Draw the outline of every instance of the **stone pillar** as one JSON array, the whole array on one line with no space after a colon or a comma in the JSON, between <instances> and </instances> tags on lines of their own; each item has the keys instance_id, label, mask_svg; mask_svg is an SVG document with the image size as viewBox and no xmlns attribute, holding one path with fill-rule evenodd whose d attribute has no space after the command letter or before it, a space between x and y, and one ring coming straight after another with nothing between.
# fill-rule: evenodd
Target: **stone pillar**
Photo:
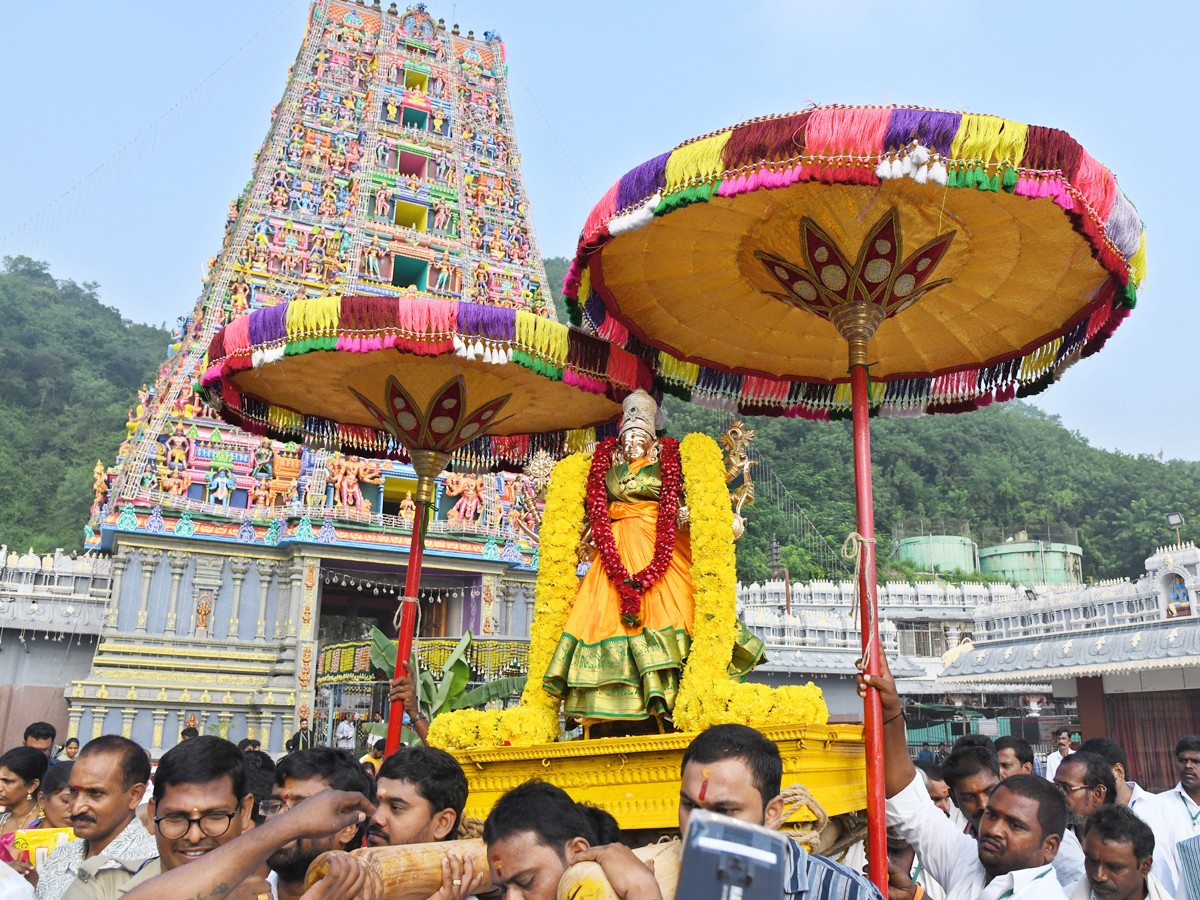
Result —
<instances>
[{"instance_id":1,"label":"stone pillar","mask_svg":"<svg viewBox=\"0 0 1200 900\"><path fill-rule=\"evenodd\" d=\"M255 642L264 643L266 639L265 631L266 625L266 615L269 593L272 580L279 568L273 564L264 564L260 561L258 568L260 587L258 614L256 627Z\"/></svg>"},{"instance_id":2,"label":"stone pillar","mask_svg":"<svg viewBox=\"0 0 1200 900\"><path fill-rule=\"evenodd\" d=\"M121 600L124 576L130 560L128 555L122 552L112 559L112 577L109 604L108 626L115 628ZM71 734L75 734L74 728Z\"/></svg>"},{"instance_id":3,"label":"stone pillar","mask_svg":"<svg viewBox=\"0 0 1200 900\"><path fill-rule=\"evenodd\" d=\"M271 735L274 715L269 712L259 713L258 717L260 724L260 739L262 749L271 753Z\"/></svg>"},{"instance_id":4,"label":"stone pillar","mask_svg":"<svg viewBox=\"0 0 1200 900\"><path fill-rule=\"evenodd\" d=\"M163 736L165 721L167 710L162 708L153 710L152 714L153 720L152 744L151 751L162 751Z\"/></svg>"},{"instance_id":5,"label":"stone pillar","mask_svg":"<svg viewBox=\"0 0 1200 900\"><path fill-rule=\"evenodd\" d=\"M143 550L140 554L142 581L135 631L139 633L145 633L147 629L148 603L151 583L160 553L156 550Z\"/></svg>"},{"instance_id":6,"label":"stone pillar","mask_svg":"<svg viewBox=\"0 0 1200 900\"><path fill-rule=\"evenodd\" d=\"M288 575L290 591L286 605L287 613L286 624L283 629L277 629L277 635L282 632L289 638L296 638L298 626L304 599L304 562L300 560L291 567Z\"/></svg>"},{"instance_id":7,"label":"stone pillar","mask_svg":"<svg viewBox=\"0 0 1200 900\"><path fill-rule=\"evenodd\" d=\"M125 708L121 710L122 718L122 736L128 739L132 739L132 727L134 718L136 714L137 710L133 708Z\"/></svg>"},{"instance_id":8,"label":"stone pillar","mask_svg":"<svg viewBox=\"0 0 1200 900\"><path fill-rule=\"evenodd\" d=\"M229 562L233 587L233 593L230 617L226 630L225 636L227 640L238 638L241 598L245 578L250 566L249 560L239 559L234 559ZM210 633L215 632L213 628Z\"/></svg>"},{"instance_id":9,"label":"stone pillar","mask_svg":"<svg viewBox=\"0 0 1200 900\"><path fill-rule=\"evenodd\" d=\"M107 707L98 706L91 709L92 715L92 739L98 738L103 734L104 724L108 711Z\"/></svg>"},{"instance_id":10,"label":"stone pillar","mask_svg":"<svg viewBox=\"0 0 1200 900\"><path fill-rule=\"evenodd\" d=\"M230 711L224 710L218 714L218 733L221 738L228 740L228 734L231 722L232 714Z\"/></svg>"},{"instance_id":11,"label":"stone pillar","mask_svg":"<svg viewBox=\"0 0 1200 900\"><path fill-rule=\"evenodd\" d=\"M514 594L514 586L500 578L496 586L496 602L503 602L504 610L504 624L500 633L511 636L518 634L514 629L513 612L515 599Z\"/></svg>"},{"instance_id":12,"label":"stone pillar","mask_svg":"<svg viewBox=\"0 0 1200 900\"><path fill-rule=\"evenodd\" d=\"M186 555L171 551L169 562L171 573L171 581L165 631L166 635L175 635L177 630L179 607L179 594L181 578L188 565L188 559Z\"/></svg>"},{"instance_id":13,"label":"stone pillar","mask_svg":"<svg viewBox=\"0 0 1200 900\"><path fill-rule=\"evenodd\" d=\"M80 721L83 713L83 707L75 703L71 703L68 712L69 719L67 737L74 737L78 738Z\"/></svg>"},{"instance_id":14,"label":"stone pillar","mask_svg":"<svg viewBox=\"0 0 1200 900\"><path fill-rule=\"evenodd\" d=\"M526 608L526 617L525 630L521 636L531 637L535 598L535 592L528 589L528 586L523 586L523 590Z\"/></svg>"}]
</instances>

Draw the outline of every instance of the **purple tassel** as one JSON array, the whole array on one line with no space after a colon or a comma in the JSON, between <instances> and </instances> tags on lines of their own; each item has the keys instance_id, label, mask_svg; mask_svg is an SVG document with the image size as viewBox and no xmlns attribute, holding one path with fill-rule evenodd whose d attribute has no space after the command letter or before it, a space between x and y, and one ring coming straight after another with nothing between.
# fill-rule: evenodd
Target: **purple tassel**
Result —
<instances>
[{"instance_id":1,"label":"purple tassel","mask_svg":"<svg viewBox=\"0 0 1200 900\"><path fill-rule=\"evenodd\" d=\"M618 183L616 197L616 208L618 212L640 203L666 187L666 176L665 172L667 161L671 154L667 152L639 165L622 176Z\"/></svg>"}]
</instances>

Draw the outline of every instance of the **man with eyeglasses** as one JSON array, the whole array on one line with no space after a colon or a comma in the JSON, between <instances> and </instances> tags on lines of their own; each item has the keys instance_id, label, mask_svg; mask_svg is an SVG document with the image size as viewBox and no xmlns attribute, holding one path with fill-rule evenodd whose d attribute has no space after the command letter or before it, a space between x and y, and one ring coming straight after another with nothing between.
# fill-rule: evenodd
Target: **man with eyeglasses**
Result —
<instances>
[{"instance_id":1,"label":"man with eyeglasses","mask_svg":"<svg viewBox=\"0 0 1200 900\"><path fill-rule=\"evenodd\" d=\"M95 879L71 893L72 900L116 900L146 881L166 871L191 863L242 834L250 826L253 797L246 792L244 755L233 743L214 736L201 736L180 743L164 755L155 774L149 812L158 855L144 860L124 860L122 870L106 880ZM250 878L228 897L254 898L271 890L263 876Z\"/></svg>"},{"instance_id":2,"label":"man with eyeglasses","mask_svg":"<svg viewBox=\"0 0 1200 900\"><path fill-rule=\"evenodd\" d=\"M1066 757L1057 766L1052 782L1064 797L1068 810L1068 827L1063 837L1055 867L1061 882L1069 887L1084 876L1084 854L1080 839L1088 819L1102 808L1115 802L1117 795L1112 768L1102 756L1081 750Z\"/></svg>"}]
</instances>

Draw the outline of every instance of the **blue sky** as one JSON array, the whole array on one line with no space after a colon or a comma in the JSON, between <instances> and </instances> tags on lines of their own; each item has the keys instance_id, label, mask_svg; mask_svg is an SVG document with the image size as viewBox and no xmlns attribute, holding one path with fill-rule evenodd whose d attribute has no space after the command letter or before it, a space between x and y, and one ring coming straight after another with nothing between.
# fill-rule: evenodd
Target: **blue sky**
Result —
<instances>
[{"instance_id":1,"label":"blue sky","mask_svg":"<svg viewBox=\"0 0 1200 900\"><path fill-rule=\"evenodd\" d=\"M1148 225L1149 275L1138 308L1099 355L1077 365L1037 403L1098 447L1200 460L1200 420L1194 359L1200 334L1200 304L1183 271L1198 257L1189 223L1200 214L1195 106L1197 13L1195 6L1160 3L1011 3L1006 6L759 0L730 4L699 2L563 4L460 2L428 5L432 14L476 31L498 29L509 48L511 97L540 246L545 255L568 255L590 206L624 171L689 137L760 114L796 110L811 102L905 103L975 111L1066 129L1112 170ZM305 0L214 0L193 4L61 0L51 5L27 3L5 11L6 46L0 64L7 121L0 147L0 170L8 174L0 210L0 255L25 254L48 261L57 277L98 282L101 299L135 321L169 323L192 307L207 259L218 251L227 205L244 184L304 32Z\"/></svg>"}]
</instances>

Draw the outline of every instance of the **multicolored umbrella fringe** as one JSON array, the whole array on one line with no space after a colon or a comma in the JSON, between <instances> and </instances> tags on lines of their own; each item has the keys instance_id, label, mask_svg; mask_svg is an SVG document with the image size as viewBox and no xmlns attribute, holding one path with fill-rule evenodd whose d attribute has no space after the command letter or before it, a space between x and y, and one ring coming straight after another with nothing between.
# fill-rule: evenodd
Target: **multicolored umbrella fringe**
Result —
<instances>
[{"instance_id":1,"label":"multicolored umbrella fringe","mask_svg":"<svg viewBox=\"0 0 1200 900\"><path fill-rule=\"evenodd\" d=\"M588 215L564 288L574 322L643 358L654 367L661 390L704 405L725 407L744 414L766 413L815 419L837 418L850 412L848 384L735 374L688 362L643 344L609 313L601 296L592 289L589 268L594 256L615 237L692 204L805 182L873 186L898 177L950 189L1003 192L1057 205L1088 244L1096 261L1110 274L1085 315L1068 323L1060 333L1012 358L925 377L891 379L871 384L871 410L879 415L900 416L963 411L1041 392L1079 359L1097 352L1134 306L1146 269L1145 237L1141 219L1111 173L1065 132L991 116L911 107L829 105L790 114L756 118L735 127L698 137L631 170L609 189Z\"/></svg>"},{"instance_id":2,"label":"multicolored umbrella fringe","mask_svg":"<svg viewBox=\"0 0 1200 900\"><path fill-rule=\"evenodd\" d=\"M365 353L389 349L425 356L450 354L495 365L515 364L595 394L605 394L611 384L626 392L651 388L649 372L635 354L585 333L525 311L443 300L357 296L295 300L234 319L211 340L199 389L224 417L248 431L281 440L302 440L353 453L407 460L407 450L384 431L303 414L243 392L229 377L237 372L269 365L287 356L324 351ZM584 449L599 439L615 433L615 425L536 435L481 437L454 453L455 462L474 468L518 466L541 449L555 456Z\"/></svg>"}]
</instances>

